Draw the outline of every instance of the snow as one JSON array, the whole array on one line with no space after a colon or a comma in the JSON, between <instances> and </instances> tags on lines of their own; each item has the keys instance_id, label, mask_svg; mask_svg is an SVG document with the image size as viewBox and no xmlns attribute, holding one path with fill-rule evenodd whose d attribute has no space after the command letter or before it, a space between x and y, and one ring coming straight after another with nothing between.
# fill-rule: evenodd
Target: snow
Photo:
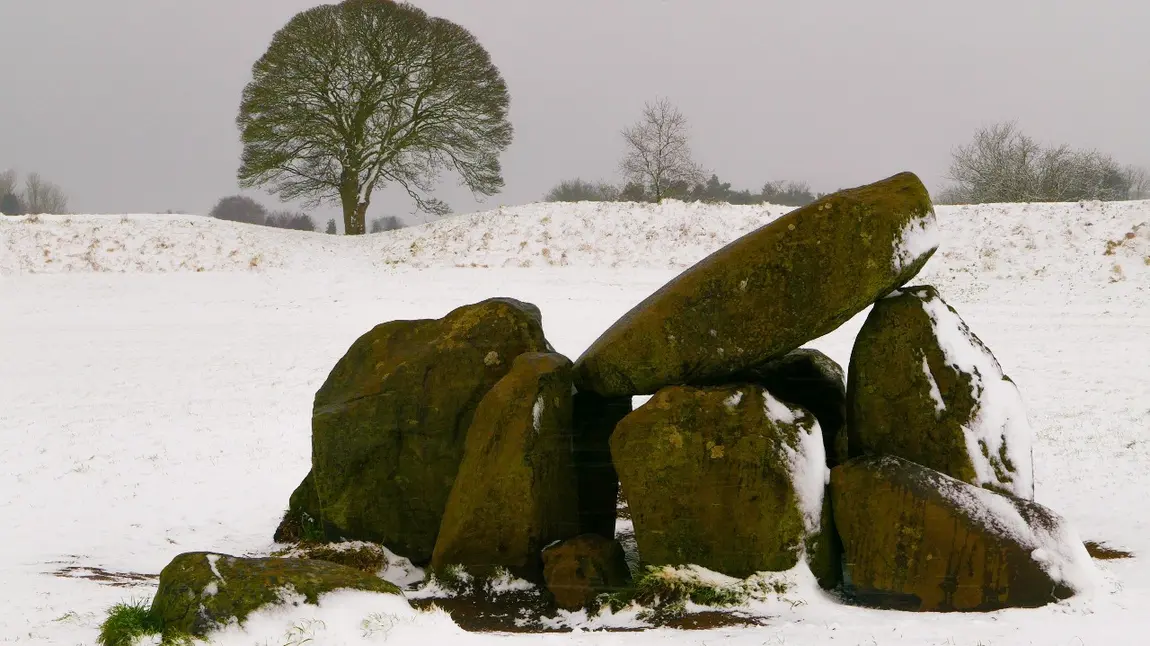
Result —
<instances>
[{"instance_id":1,"label":"snow","mask_svg":"<svg viewBox=\"0 0 1150 646\"><path fill-rule=\"evenodd\" d=\"M218 562L221 556L217 554L208 554L206 557L213 575L221 582L226 582L222 576L218 569Z\"/></svg>"},{"instance_id":2,"label":"snow","mask_svg":"<svg viewBox=\"0 0 1150 646\"><path fill-rule=\"evenodd\" d=\"M811 535L818 533L821 523L824 493L830 477L826 462L825 448L821 429L814 417L799 407L792 407L776 399L766 389L762 390L768 417L778 422L796 425L798 433L798 446L792 447L783 442L781 449L789 465L790 477L803 518L806 532Z\"/></svg>"},{"instance_id":3,"label":"snow","mask_svg":"<svg viewBox=\"0 0 1150 646\"><path fill-rule=\"evenodd\" d=\"M973 486L941 474L936 474L940 490L945 498L1032 552L1031 556L1052 579L1065 584L1078 593L1088 594L1097 590L1102 584L1102 578L1076 532L1060 518L1052 526L1028 521L1010 499L985 489Z\"/></svg>"},{"instance_id":4,"label":"snow","mask_svg":"<svg viewBox=\"0 0 1150 646\"><path fill-rule=\"evenodd\" d=\"M685 266L785 209L778 207L707 207L672 203L662 206L532 205L455 218L418 228L351 239L172 216L0 218L0 512L6 520L0 538L0 633L8 644L92 644L109 605L155 594L155 581L123 580L123 586L57 573L68 566L155 575L178 553L193 550L264 556L276 548L270 539L288 498L310 465L310 404L334 363L361 333L386 319L440 317L456 306L499 294L539 304L549 339L559 352L574 358L614 321ZM1150 307L1147 226L1125 239L1137 224L1150 220L1150 202L937 207L942 245L915 282L935 284L1017 381L1032 425L1037 500L1067 519L1080 536L1132 551L1136 558L1098 564L1103 584L1093 594L1042 608L975 615L921 615L844 607L818 590L801 562L786 595L751 605L769 619L766 627L616 634L478 635L463 633L442 612L414 612L398 599L355 592L332 593L315 606L270 609L212 639L215 644L284 644L293 628L315 632L314 644L428 643L581 645L609 642L639 646L722 643L734 646L840 644L974 644L1097 645L1127 643L1150 627L1150 515L1145 514L1145 492L1150 489ZM810 345L844 366L866 311ZM1075 540L1035 535L1039 556L1076 562L1049 549ZM583 625L636 626L635 614L591 619ZM417 582L423 574L392 562L393 574ZM1115 263L1124 267L1124 279L1111 282ZM1129 240L1106 255L1107 241Z\"/></svg>"},{"instance_id":5,"label":"snow","mask_svg":"<svg viewBox=\"0 0 1150 646\"><path fill-rule=\"evenodd\" d=\"M920 216L911 218L904 227L895 243L895 253L892 261L895 272L900 273L928 253L935 250L940 246L941 238L936 215L934 211L928 211Z\"/></svg>"},{"instance_id":6,"label":"snow","mask_svg":"<svg viewBox=\"0 0 1150 646\"><path fill-rule=\"evenodd\" d=\"M508 571L503 571L493 578L486 582L487 590L494 595L500 595L514 592L531 591L537 590L536 586L532 583L525 580L514 577Z\"/></svg>"},{"instance_id":7,"label":"snow","mask_svg":"<svg viewBox=\"0 0 1150 646\"><path fill-rule=\"evenodd\" d=\"M737 391L729 397L724 401L725 406L730 410L734 410L741 402L743 398L743 391Z\"/></svg>"},{"instance_id":8,"label":"snow","mask_svg":"<svg viewBox=\"0 0 1150 646\"><path fill-rule=\"evenodd\" d=\"M948 365L971 378L971 394L978 407L969 425L963 427L968 452L979 483L996 485L1025 498L1034 498L1034 485L1032 459L1032 433L1019 389L1010 381L1005 379L1000 365L991 352L972 333L964 321L939 297L919 298L923 308L930 318L934 333ZM1009 482L1004 482L994 468L990 458L997 460L1004 454L1015 467L1009 474Z\"/></svg>"},{"instance_id":9,"label":"snow","mask_svg":"<svg viewBox=\"0 0 1150 646\"><path fill-rule=\"evenodd\" d=\"M777 423L787 425L794 424L802 413L773 397L767 390L763 389L764 409L767 418Z\"/></svg>"},{"instance_id":10,"label":"snow","mask_svg":"<svg viewBox=\"0 0 1150 646\"><path fill-rule=\"evenodd\" d=\"M540 394L535 401L532 409L533 427L535 432L539 433L541 429L541 421L544 404L544 398L542 394Z\"/></svg>"},{"instance_id":11,"label":"snow","mask_svg":"<svg viewBox=\"0 0 1150 646\"><path fill-rule=\"evenodd\" d=\"M931 371L925 352L922 357L922 365L923 371L929 383L930 389L930 397L935 404L936 412L940 414L946 410L946 406L937 383Z\"/></svg>"}]
</instances>

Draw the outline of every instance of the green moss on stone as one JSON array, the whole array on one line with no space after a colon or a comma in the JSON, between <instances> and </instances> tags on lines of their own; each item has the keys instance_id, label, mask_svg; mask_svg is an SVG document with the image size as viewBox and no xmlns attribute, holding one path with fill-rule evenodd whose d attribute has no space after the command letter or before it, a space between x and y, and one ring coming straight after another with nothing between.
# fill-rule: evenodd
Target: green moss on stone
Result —
<instances>
[{"instance_id":1,"label":"green moss on stone","mask_svg":"<svg viewBox=\"0 0 1150 646\"><path fill-rule=\"evenodd\" d=\"M700 261L644 300L606 331L576 362L576 386L606 396L649 394L666 385L711 383L785 354L804 343L832 331L868 305L910 280L932 255L933 249L903 265L895 261L904 229L909 223L934 217L930 197L919 179L909 172L876 183L836 193L794 211L742 237Z\"/></svg>"},{"instance_id":2,"label":"green moss on stone","mask_svg":"<svg viewBox=\"0 0 1150 646\"><path fill-rule=\"evenodd\" d=\"M732 576L745 577L759 571L784 571L794 567L808 538L792 481L791 467L784 446L793 451L800 449L800 426L776 422L765 415L763 389L754 386L712 388L668 387L621 421L611 439L611 450L633 518L639 552L644 563L673 565L694 564ZM800 422L810 427L813 417L806 413Z\"/></svg>"},{"instance_id":3,"label":"green moss on stone","mask_svg":"<svg viewBox=\"0 0 1150 646\"><path fill-rule=\"evenodd\" d=\"M491 388L480 402L468 431L464 456L447 502L432 560L433 569L460 563L477 576L485 576L502 567L518 578L542 582L541 550L550 543L579 534L579 511L573 449L571 361L559 354L529 353L516 357L509 373Z\"/></svg>"},{"instance_id":4,"label":"green moss on stone","mask_svg":"<svg viewBox=\"0 0 1150 646\"><path fill-rule=\"evenodd\" d=\"M200 637L232 620L242 622L252 612L265 605L280 602L282 591L286 589L303 596L307 603L316 604L320 595L338 589L352 589L400 595L398 587L378 577L351 568L320 560L281 558L243 558L200 552L180 554L161 571L158 589L149 614L162 626L163 634L187 634Z\"/></svg>"},{"instance_id":5,"label":"green moss on stone","mask_svg":"<svg viewBox=\"0 0 1150 646\"><path fill-rule=\"evenodd\" d=\"M357 340L338 363L316 395L313 413L313 473L327 534L381 543L418 564L431 558L445 505L463 455L465 440L476 407L491 387L508 373L515 358L526 352L543 352L549 347L542 332L539 311L532 305L508 299L492 299L456 309L439 320L394 321L380 325Z\"/></svg>"}]
</instances>

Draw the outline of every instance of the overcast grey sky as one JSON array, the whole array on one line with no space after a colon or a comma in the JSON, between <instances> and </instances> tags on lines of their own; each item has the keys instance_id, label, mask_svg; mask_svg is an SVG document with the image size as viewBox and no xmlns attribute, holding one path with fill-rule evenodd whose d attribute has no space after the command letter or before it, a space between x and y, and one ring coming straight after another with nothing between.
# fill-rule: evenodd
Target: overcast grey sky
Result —
<instances>
[{"instance_id":1,"label":"overcast grey sky","mask_svg":"<svg viewBox=\"0 0 1150 646\"><path fill-rule=\"evenodd\" d=\"M418 0L413 4L468 27L489 51L510 87L515 141L503 158L506 190L478 205L451 180L441 195L459 212L535 201L562 178L614 179L621 148L619 130L636 119L645 101L663 95L675 102L689 119L698 160L738 188L758 188L767 179L804 179L821 191L865 183L905 169L917 172L933 190L943 184L950 150L988 122L1014 118L1034 138L1109 151L1121 162L1150 166L1150 3L1139 0L775 0ZM69 192L72 210L83 212L147 212L174 209L205 213L219 196L237 192L235 176L240 148L234 120L242 88L274 32L296 12L320 3L312 0L0 0L0 169L37 170ZM389 195L374 202L372 215L411 212L408 201Z\"/></svg>"}]
</instances>

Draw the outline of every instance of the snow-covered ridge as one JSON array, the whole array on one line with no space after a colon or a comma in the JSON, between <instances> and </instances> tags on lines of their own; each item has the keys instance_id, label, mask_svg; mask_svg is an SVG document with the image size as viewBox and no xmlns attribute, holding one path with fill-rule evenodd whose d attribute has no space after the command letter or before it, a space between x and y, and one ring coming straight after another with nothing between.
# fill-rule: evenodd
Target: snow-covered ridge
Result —
<instances>
[{"instance_id":1,"label":"snow-covered ridge","mask_svg":"<svg viewBox=\"0 0 1150 646\"><path fill-rule=\"evenodd\" d=\"M83 215L0 218L0 274L83 272L258 271L279 269L309 271L392 267L598 267L676 269L687 267L732 240L790 211L791 207L770 205L734 206L668 201L661 205L626 203L539 203L451 217L418 227L359 237L328 236L219 221L201 216L145 215ZM1150 201L1100 203L1018 204L936 207L941 246L926 270L924 281L965 273L985 278L1062 278L1096 284L1134 280L1150 275L1150 223Z\"/></svg>"}]
</instances>

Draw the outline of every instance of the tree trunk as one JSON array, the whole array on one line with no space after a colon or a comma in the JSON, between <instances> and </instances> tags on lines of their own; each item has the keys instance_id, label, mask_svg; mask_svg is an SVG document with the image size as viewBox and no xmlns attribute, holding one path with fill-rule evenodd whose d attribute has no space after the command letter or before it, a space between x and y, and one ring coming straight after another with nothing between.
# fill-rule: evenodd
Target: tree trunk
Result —
<instances>
[{"instance_id":1,"label":"tree trunk","mask_svg":"<svg viewBox=\"0 0 1150 646\"><path fill-rule=\"evenodd\" d=\"M363 235L366 231L365 222L363 218L367 207L358 203L358 188L355 175L344 171L340 191L340 195L343 215L345 235Z\"/></svg>"}]
</instances>

